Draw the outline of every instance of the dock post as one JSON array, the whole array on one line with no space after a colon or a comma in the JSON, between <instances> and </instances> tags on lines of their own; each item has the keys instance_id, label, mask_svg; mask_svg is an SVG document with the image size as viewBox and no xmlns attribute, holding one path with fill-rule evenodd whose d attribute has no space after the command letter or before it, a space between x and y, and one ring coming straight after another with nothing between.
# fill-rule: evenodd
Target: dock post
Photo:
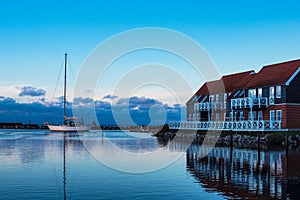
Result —
<instances>
[{"instance_id":1,"label":"dock post","mask_svg":"<svg viewBox=\"0 0 300 200\"><path fill-rule=\"evenodd\" d=\"M259 167L261 162L261 154L260 143L260 139L261 133L259 130L258 135L258 150L257 148L258 152L258 163L257 167Z\"/></svg>"},{"instance_id":2,"label":"dock post","mask_svg":"<svg viewBox=\"0 0 300 200\"><path fill-rule=\"evenodd\" d=\"M286 158L288 155L288 148L289 144L288 135L289 137L288 132L286 132L285 135L285 140L286 154Z\"/></svg>"},{"instance_id":3,"label":"dock post","mask_svg":"<svg viewBox=\"0 0 300 200\"><path fill-rule=\"evenodd\" d=\"M233 145L233 137L232 130L230 130L230 146L232 149Z\"/></svg>"},{"instance_id":4,"label":"dock post","mask_svg":"<svg viewBox=\"0 0 300 200\"><path fill-rule=\"evenodd\" d=\"M233 157L233 137L232 130L230 130L230 163L232 163Z\"/></svg>"},{"instance_id":5,"label":"dock post","mask_svg":"<svg viewBox=\"0 0 300 200\"><path fill-rule=\"evenodd\" d=\"M258 149L260 152L260 148L261 134L262 134L259 130L258 133Z\"/></svg>"}]
</instances>

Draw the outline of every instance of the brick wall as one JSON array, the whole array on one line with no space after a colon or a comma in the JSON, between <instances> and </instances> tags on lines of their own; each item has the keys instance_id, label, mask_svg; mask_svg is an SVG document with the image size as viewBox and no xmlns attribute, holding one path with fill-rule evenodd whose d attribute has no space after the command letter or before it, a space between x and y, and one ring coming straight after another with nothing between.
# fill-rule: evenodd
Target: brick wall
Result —
<instances>
[{"instance_id":1,"label":"brick wall","mask_svg":"<svg viewBox=\"0 0 300 200\"><path fill-rule=\"evenodd\" d=\"M290 128L300 128L300 105L287 105L287 127Z\"/></svg>"},{"instance_id":2,"label":"brick wall","mask_svg":"<svg viewBox=\"0 0 300 200\"><path fill-rule=\"evenodd\" d=\"M281 104L283 105L272 105L267 108L261 109L263 108L257 109L253 109L253 111L256 111L256 120L258 117L258 111L263 111L263 120L270 120L270 111L273 110L274 110L275 114L275 121L276 119L276 110L281 110L282 112L282 125L281 123L282 128L288 128L287 121L287 114L286 109L287 105L285 104ZM245 113L246 120L248 120L248 115L250 111L250 109L247 109ZM300 123L299 126L300 128ZM299 107L300 109L300 106Z\"/></svg>"},{"instance_id":3,"label":"brick wall","mask_svg":"<svg viewBox=\"0 0 300 200\"><path fill-rule=\"evenodd\" d=\"M287 128L287 124L286 109L286 104L281 104L283 105L272 105L267 108L268 109L263 110L263 119L266 120L270 120L270 111L273 110L274 110L275 114L275 120L277 119L276 112L276 110L280 110L282 111L282 115L281 126L283 128Z\"/></svg>"},{"instance_id":4,"label":"brick wall","mask_svg":"<svg viewBox=\"0 0 300 200\"><path fill-rule=\"evenodd\" d=\"M282 120L281 126L282 128L295 129L295 128L300 129L300 104L298 105L279 104L281 105L272 105L267 108L261 109L263 108L257 109L253 109L253 111L263 111L263 119L266 120L270 120L270 111L274 109L275 115L275 120L276 118L276 110L281 110L282 112ZM213 111L211 114L211 120L215 120L215 114L219 112L220 121L224 121L224 114L225 110L221 111ZM244 110L245 112L245 120L248 120L248 114L250 110L246 109L248 110ZM192 112L193 108L191 105L190 109ZM258 116L258 112L256 116L257 118Z\"/></svg>"},{"instance_id":5,"label":"brick wall","mask_svg":"<svg viewBox=\"0 0 300 200\"><path fill-rule=\"evenodd\" d=\"M269 108L263 110L263 119L266 120L270 120L270 111L273 110L275 111L275 120L276 118L276 110L281 110L282 112L282 125L281 123L282 128L290 128L288 129L295 128L300 128L300 105L293 105L283 104L281 105L272 105L268 107Z\"/></svg>"}]
</instances>

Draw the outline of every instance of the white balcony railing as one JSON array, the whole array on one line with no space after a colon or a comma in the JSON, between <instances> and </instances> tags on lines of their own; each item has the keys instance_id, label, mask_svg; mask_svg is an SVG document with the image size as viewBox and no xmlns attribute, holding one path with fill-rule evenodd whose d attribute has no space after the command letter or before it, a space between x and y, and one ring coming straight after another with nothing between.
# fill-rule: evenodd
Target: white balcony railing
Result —
<instances>
[{"instance_id":1,"label":"white balcony railing","mask_svg":"<svg viewBox=\"0 0 300 200\"><path fill-rule=\"evenodd\" d=\"M226 105L223 104L225 103L219 102L205 102L203 103L197 103L196 110L194 111L207 111L211 109L217 110L221 110L226 109Z\"/></svg>"},{"instance_id":2,"label":"white balcony railing","mask_svg":"<svg viewBox=\"0 0 300 200\"><path fill-rule=\"evenodd\" d=\"M258 120L260 121L193 121L177 122L173 122L169 123L169 128L172 129L197 130L224 130L245 131L258 131L273 130L277 130L281 129L281 121L280 121Z\"/></svg>"},{"instance_id":3,"label":"white balcony railing","mask_svg":"<svg viewBox=\"0 0 300 200\"><path fill-rule=\"evenodd\" d=\"M200 111L206 111L210 110L210 102L205 102L203 103L198 103L199 112Z\"/></svg>"},{"instance_id":4,"label":"white balcony railing","mask_svg":"<svg viewBox=\"0 0 300 200\"><path fill-rule=\"evenodd\" d=\"M222 102L212 102L210 103L211 105L211 109L217 110L221 110L226 109L226 106L225 108Z\"/></svg>"},{"instance_id":5,"label":"white balcony railing","mask_svg":"<svg viewBox=\"0 0 300 200\"><path fill-rule=\"evenodd\" d=\"M268 98L266 97L247 97L243 98L231 99L231 109L246 108L253 108L254 106L258 106L260 108L261 106L265 106L268 107Z\"/></svg>"}]
</instances>

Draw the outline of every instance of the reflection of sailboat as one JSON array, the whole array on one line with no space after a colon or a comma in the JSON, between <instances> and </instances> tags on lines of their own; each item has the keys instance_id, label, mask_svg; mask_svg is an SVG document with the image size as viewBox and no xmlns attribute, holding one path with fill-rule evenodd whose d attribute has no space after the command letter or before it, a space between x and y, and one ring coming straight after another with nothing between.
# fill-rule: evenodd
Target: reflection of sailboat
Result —
<instances>
[{"instance_id":1,"label":"reflection of sailboat","mask_svg":"<svg viewBox=\"0 0 300 200\"><path fill-rule=\"evenodd\" d=\"M82 118L71 117L67 117L66 112L66 77L67 69L66 71L67 65L67 54L65 54L64 71L64 100L63 104L64 116L64 123L61 125L54 125L46 124L51 131L52 132L83 132L88 131L88 128L84 125L83 120Z\"/></svg>"},{"instance_id":2,"label":"reflection of sailboat","mask_svg":"<svg viewBox=\"0 0 300 200\"><path fill-rule=\"evenodd\" d=\"M65 145L66 141L65 137L66 137L64 134L63 141L63 190L64 200L68 199L67 198L66 193L66 147Z\"/></svg>"}]
</instances>

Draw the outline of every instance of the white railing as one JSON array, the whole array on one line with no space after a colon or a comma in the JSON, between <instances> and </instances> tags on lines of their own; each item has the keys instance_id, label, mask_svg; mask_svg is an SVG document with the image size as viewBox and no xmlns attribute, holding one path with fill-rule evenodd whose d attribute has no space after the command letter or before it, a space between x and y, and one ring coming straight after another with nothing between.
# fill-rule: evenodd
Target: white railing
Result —
<instances>
[{"instance_id":1,"label":"white railing","mask_svg":"<svg viewBox=\"0 0 300 200\"><path fill-rule=\"evenodd\" d=\"M226 109L226 107L225 109L222 102L212 102L210 103L211 105L211 109L217 110L221 110Z\"/></svg>"},{"instance_id":2,"label":"white railing","mask_svg":"<svg viewBox=\"0 0 300 200\"><path fill-rule=\"evenodd\" d=\"M273 130L277 130L281 129L281 121L280 121L258 120L260 121L191 121L177 122L173 122L169 123L169 128L172 129L197 130L224 130L245 131L256 131Z\"/></svg>"},{"instance_id":3,"label":"white railing","mask_svg":"<svg viewBox=\"0 0 300 200\"><path fill-rule=\"evenodd\" d=\"M206 111L210 110L210 103L208 102L203 102L205 103L200 103L198 104L199 108L199 111Z\"/></svg>"},{"instance_id":4,"label":"white railing","mask_svg":"<svg viewBox=\"0 0 300 200\"><path fill-rule=\"evenodd\" d=\"M221 110L226 109L226 108L222 102L205 102L203 103L198 103L197 109L194 111L207 111L211 109L217 110Z\"/></svg>"},{"instance_id":5,"label":"white railing","mask_svg":"<svg viewBox=\"0 0 300 200\"><path fill-rule=\"evenodd\" d=\"M272 105L275 103L275 99L272 97L270 98L269 99L269 104Z\"/></svg>"},{"instance_id":6,"label":"white railing","mask_svg":"<svg viewBox=\"0 0 300 200\"><path fill-rule=\"evenodd\" d=\"M254 106L258 106L260 108L261 106L265 106L268 107L268 98L266 97L247 97L243 98L231 99L231 107L232 109L245 108L253 108Z\"/></svg>"}]
</instances>

